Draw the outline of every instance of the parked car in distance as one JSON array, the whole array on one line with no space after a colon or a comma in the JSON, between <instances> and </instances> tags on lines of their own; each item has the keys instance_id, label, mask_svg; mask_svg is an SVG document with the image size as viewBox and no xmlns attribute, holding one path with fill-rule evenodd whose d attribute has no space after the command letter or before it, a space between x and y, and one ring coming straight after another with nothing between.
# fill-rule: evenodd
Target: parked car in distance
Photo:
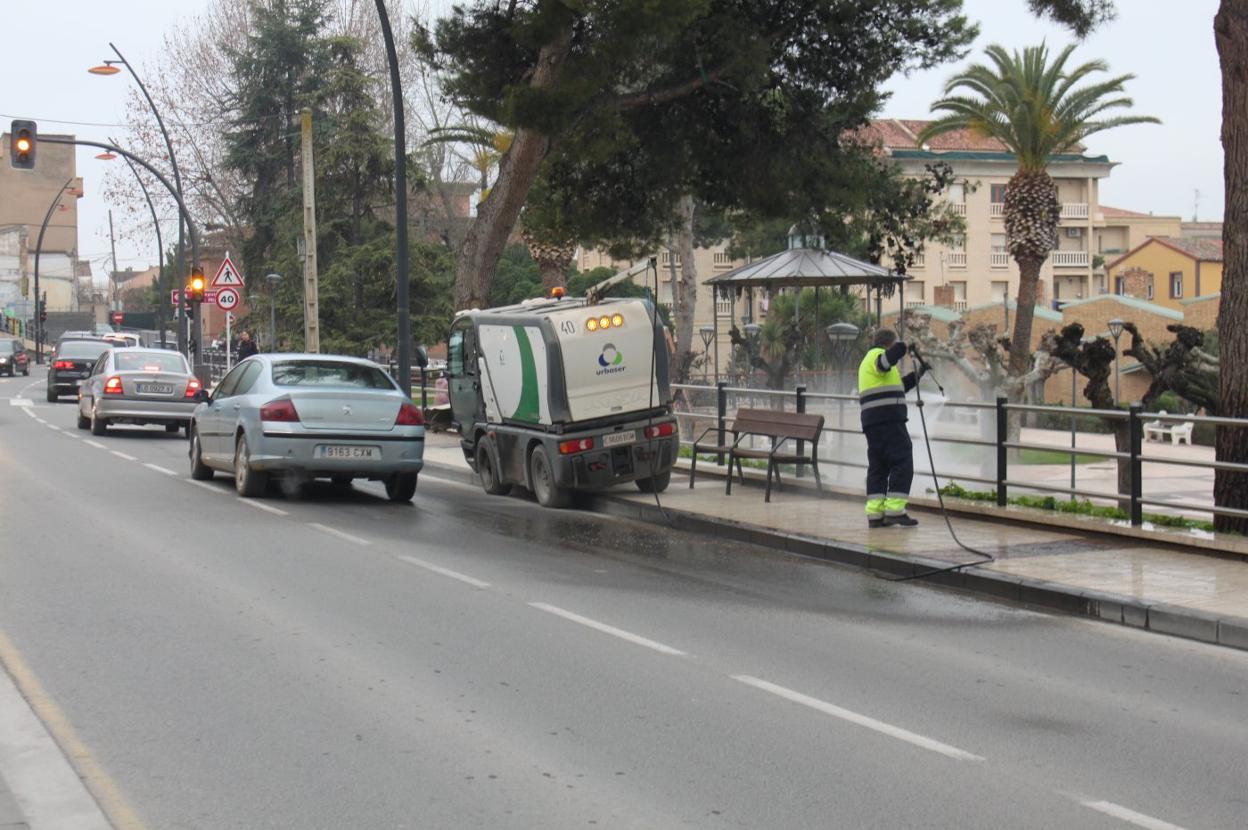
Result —
<instances>
[{"instance_id":1,"label":"parked car in distance","mask_svg":"<svg viewBox=\"0 0 1248 830\"><path fill-rule=\"evenodd\" d=\"M29 357L22 342L16 339L0 339L0 372L14 377L19 371L24 375L29 375Z\"/></svg>"},{"instance_id":2,"label":"parked car in distance","mask_svg":"<svg viewBox=\"0 0 1248 830\"><path fill-rule=\"evenodd\" d=\"M107 341L113 343L115 347L136 347L142 345L139 334L130 333L116 332L103 335L102 338Z\"/></svg>"},{"instance_id":3,"label":"parked car in distance","mask_svg":"<svg viewBox=\"0 0 1248 830\"><path fill-rule=\"evenodd\" d=\"M78 428L91 430L94 435L104 435L108 426L122 423L140 425L163 424L167 432L176 432L190 423L192 413L198 405L197 394L202 386L184 357L179 353L156 349L130 348L106 348L96 361L89 376L80 384Z\"/></svg>"},{"instance_id":4,"label":"parked car in distance","mask_svg":"<svg viewBox=\"0 0 1248 830\"><path fill-rule=\"evenodd\" d=\"M210 479L216 471L231 473L240 496L253 497L263 493L270 476L283 476L295 483L325 477L342 486L357 478L382 481L392 502L411 501L423 463L424 415L380 366L364 359L316 354L276 354L253 355L236 365L211 392L199 392L203 402L195 411L189 428L191 477L198 480Z\"/></svg>"},{"instance_id":5,"label":"parked car in distance","mask_svg":"<svg viewBox=\"0 0 1248 830\"><path fill-rule=\"evenodd\" d=\"M77 398L79 382L89 376L97 360L105 350L112 348L112 344L99 338L85 336L78 338L63 338L58 341L50 360L47 381L47 402L56 402L60 396L72 394Z\"/></svg>"}]
</instances>

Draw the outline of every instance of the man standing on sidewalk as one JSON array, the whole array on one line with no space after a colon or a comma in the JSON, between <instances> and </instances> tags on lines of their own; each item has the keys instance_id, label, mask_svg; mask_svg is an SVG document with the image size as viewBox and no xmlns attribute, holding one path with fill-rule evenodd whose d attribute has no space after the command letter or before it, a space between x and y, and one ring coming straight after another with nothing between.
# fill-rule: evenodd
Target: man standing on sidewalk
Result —
<instances>
[{"instance_id":1,"label":"man standing on sidewalk","mask_svg":"<svg viewBox=\"0 0 1248 830\"><path fill-rule=\"evenodd\" d=\"M906 425L908 418L905 394L917 384L920 375L911 372L902 377L897 366L907 352L907 347L890 328L876 332L872 349L868 351L859 368L859 392L862 428L868 444L868 462L866 511L869 527L914 527L919 523L907 515L906 508L913 475L912 443Z\"/></svg>"}]
</instances>

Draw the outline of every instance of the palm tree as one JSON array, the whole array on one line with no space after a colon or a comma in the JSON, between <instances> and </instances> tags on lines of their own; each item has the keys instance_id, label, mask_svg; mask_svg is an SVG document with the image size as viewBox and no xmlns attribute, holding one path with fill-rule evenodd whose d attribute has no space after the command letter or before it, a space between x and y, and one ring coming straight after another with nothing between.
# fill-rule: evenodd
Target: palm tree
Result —
<instances>
[{"instance_id":1,"label":"palm tree","mask_svg":"<svg viewBox=\"0 0 1248 830\"><path fill-rule=\"evenodd\" d=\"M995 44L985 50L993 65L974 64L947 82L944 97L932 104L931 111L947 113L927 126L917 138L920 145L940 134L962 130L999 140L1017 159L1018 169L1006 186L1004 217L1009 252L1019 265L1020 281L1008 371L1011 378L1020 378L1028 371L1033 315L1040 270L1055 245L1060 212L1056 185L1045 169L1054 156L1079 149L1080 142L1089 135L1121 125L1161 122L1152 116L1108 115L1109 111L1132 107L1133 101L1124 94L1124 84L1135 76L1129 74L1075 88L1083 79L1109 69L1105 61L1093 60L1067 71L1066 64L1075 47L1069 45L1051 60L1046 44L1011 53Z\"/></svg>"}]
</instances>

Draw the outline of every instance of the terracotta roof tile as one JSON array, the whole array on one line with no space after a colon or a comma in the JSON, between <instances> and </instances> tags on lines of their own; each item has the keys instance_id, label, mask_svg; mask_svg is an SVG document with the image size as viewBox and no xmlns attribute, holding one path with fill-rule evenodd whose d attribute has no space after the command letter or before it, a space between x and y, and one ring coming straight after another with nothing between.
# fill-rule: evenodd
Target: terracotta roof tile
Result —
<instances>
[{"instance_id":1,"label":"terracotta roof tile","mask_svg":"<svg viewBox=\"0 0 1248 830\"><path fill-rule=\"evenodd\" d=\"M930 120L885 118L872 120L866 127L856 131L864 143L879 144L889 149L912 150L920 149L915 137L931 122ZM1007 148L999 141L992 137L979 135L969 130L960 130L933 137L927 144L932 151L955 151L1008 152ZM1085 148L1080 144L1073 148L1073 152L1082 152Z\"/></svg>"},{"instance_id":2,"label":"terracotta roof tile","mask_svg":"<svg viewBox=\"0 0 1248 830\"><path fill-rule=\"evenodd\" d=\"M1150 214L1130 210L1113 207L1103 204L1102 203L1099 207L1103 215L1107 217L1144 217Z\"/></svg>"},{"instance_id":3,"label":"terracotta roof tile","mask_svg":"<svg viewBox=\"0 0 1248 830\"><path fill-rule=\"evenodd\" d=\"M1223 261L1223 244L1221 239L1202 238L1152 237L1157 241L1176 249L1198 260L1204 261L1219 262Z\"/></svg>"}]
</instances>

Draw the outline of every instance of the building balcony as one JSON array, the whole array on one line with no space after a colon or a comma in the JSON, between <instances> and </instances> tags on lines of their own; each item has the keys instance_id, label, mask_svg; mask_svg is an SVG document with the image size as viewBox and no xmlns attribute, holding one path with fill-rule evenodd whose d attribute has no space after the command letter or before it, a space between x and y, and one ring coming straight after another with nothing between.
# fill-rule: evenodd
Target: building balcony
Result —
<instances>
[{"instance_id":1,"label":"building balcony","mask_svg":"<svg viewBox=\"0 0 1248 830\"><path fill-rule=\"evenodd\" d=\"M726 253L713 253L713 269L717 271L724 270L730 270L733 266L733 259Z\"/></svg>"},{"instance_id":2,"label":"building balcony","mask_svg":"<svg viewBox=\"0 0 1248 830\"><path fill-rule=\"evenodd\" d=\"M966 268L967 264L967 255L965 251L950 251L945 254L945 262L951 268Z\"/></svg>"},{"instance_id":3,"label":"building balcony","mask_svg":"<svg viewBox=\"0 0 1248 830\"><path fill-rule=\"evenodd\" d=\"M1004 202L992 202L990 205L990 217L994 219L999 219L1003 218L1004 212Z\"/></svg>"},{"instance_id":4,"label":"building balcony","mask_svg":"<svg viewBox=\"0 0 1248 830\"><path fill-rule=\"evenodd\" d=\"M914 269L921 269L925 267L925 254L918 254L913 257L910 267Z\"/></svg>"},{"instance_id":5,"label":"building balcony","mask_svg":"<svg viewBox=\"0 0 1248 830\"><path fill-rule=\"evenodd\" d=\"M1089 251L1052 251L1051 258L1054 267L1068 267L1085 268L1089 266L1091 262Z\"/></svg>"},{"instance_id":6,"label":"building balcony","mask_svg":"<svg viewBox=\"0 0 1248 830\"><path fill-rule=\"evenodd\" d=\"M926 304L925 300L919 299L921 300L906 300L906 309L919 309L923 308Z\"/></svg>"},{"instance_id":7,"label":"building balcony","mask_svg":"<svg viewBox=\"0 0 1248 830\"><path fill-rule=\"evenodd\" d=\"M990 266L995 269L998 268L1007 268L1009 265L1009 254L1005 252L998 252L994 251L990 253Z\"/></svg>"},{"instance_id":8,"label":"building balcony","mask_svg":"<svg viewBox=\"0 0 1248 830\"><path fill-rule=\"evenodd\" d=\"M953 306L956 311L963 312L967 311L969 307L968 301L964 299L954 300Z\"/></svg>"},{"instance_id":9,"label":"building balcony","mask_svg":"<svg viewBox=\"0 0 1248 830\"><path fill-rule=\"evenodd\" d=\"M1063 220L1086 220L1089 216L1089 205L1086 203L1062 203L1060 207L1060 218Z\"/></svg>"},{"instance_id":10,"label":"building balcony","mask_svg":"<svg viewBox=\"0 0 1248 830\"><path fill-rule=\"evenodd\" d=\"M949 202L950 208L955 215L962 216L966 216L967 208L965 202Z\"/></svg>"}]
</instances>

